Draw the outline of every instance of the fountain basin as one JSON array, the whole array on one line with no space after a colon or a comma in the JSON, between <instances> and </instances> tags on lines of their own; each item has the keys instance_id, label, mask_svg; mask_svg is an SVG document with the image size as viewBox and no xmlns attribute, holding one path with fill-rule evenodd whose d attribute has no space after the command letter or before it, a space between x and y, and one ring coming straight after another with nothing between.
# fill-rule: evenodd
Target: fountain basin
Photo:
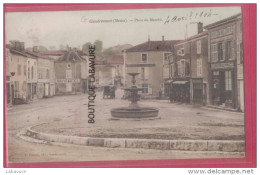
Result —
<instances>
[{"instance_id":1,"label":"fountain basin","mask_svg":"<svg viewBox=\"0 0 260 175\"><path fill-rule=\"evenodd\" d=\"M111 110L112 119L121 119L119 118L126 119L141 119L156 118L158 115L159 110L157 108L149 107L130 108L128 107L122 107L120 108L115 108Z\"/></svg>"}]
</instances>

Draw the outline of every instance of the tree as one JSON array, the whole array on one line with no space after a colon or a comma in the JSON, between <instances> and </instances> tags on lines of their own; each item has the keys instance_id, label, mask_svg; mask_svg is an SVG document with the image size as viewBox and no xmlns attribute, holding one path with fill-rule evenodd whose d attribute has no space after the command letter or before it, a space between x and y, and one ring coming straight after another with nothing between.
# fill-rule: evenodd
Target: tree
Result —
<instances>
[{"instance_id":1,"label":"tree","mask_svg":"<svg viewBox=\"0 0 260 175\"><path fill-rule=\"evenodd\" d=\"M103 46L103 42L100 40L96 40L94 43L96 50L95 51L97 56L98 54L98 56L102 54Z\"/></svg>"},{"instance_id":2,"label":"tree","mask_svg":"<svg viewBox=\"0 0 260 175\"><path fill-rule=\"evenodd\" d=\"M89 53L89 45L92 45L90 44L92 43L89 42L85 43L82 47L82 51L86 53Z\"/></svg>"},{"instance_id":3,"label":"tree","mask_svg":"<svg viewBox=\"0 0 260 175\"><path fill-rule=\"evenodd\" d=\"M48 51L48 49L44 46L40 45L39 47L39 51Z\"/></svg>"},{"instance_id":4,"label":"tree","mask_svg":"<svg viewBox=\"0 0 260 175\"><path fill-rule=\"evenodd\" d=\"M9 42L11 46L14 46L15 44L15 42L21 42L18 40L10 40Z\"/></svg>"}]
</instances>

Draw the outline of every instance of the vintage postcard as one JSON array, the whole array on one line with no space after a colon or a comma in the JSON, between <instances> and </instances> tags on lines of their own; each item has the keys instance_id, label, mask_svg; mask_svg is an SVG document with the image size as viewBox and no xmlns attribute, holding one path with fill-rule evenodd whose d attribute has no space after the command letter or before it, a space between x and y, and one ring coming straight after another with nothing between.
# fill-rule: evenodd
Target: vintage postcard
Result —
<instances>
[{"instance_id":1,"label":"vintage postcard","mask_svg":"<svg viewBox=\"0 0 260 175\"><path fill-rule=\"evenodd\" d=\"M119 166L119 162L130 161L132 165L140 166L139 161L147 162L142 166L149 166L149 160L158 160L157 166L174 165L174 160L194 160L194 163L203 162L236 163L246 160L248 155L253 154L253 148L246 151L247 129L245 123L253 120L247 117L245 88L250 91L250 84L245 84L246 69L244 64L252 63L254 58L245 57L245 41L249 47L250 42L244 35L249 26L244 24L249 20L242 5L189 7L188 5L182 7L166 6L159 8L154 5L150 8L138 9L106 9L110 5L103 5L102 9L89 8L77 10L40 10L33 10L36 6L23 10L11 10L12 4L5 8L5 63L5 79L6 165L21 166L31 163L46 163L51 166L52 162L83 162L87 164L92 161L118 162L110 166Z\"/></svg>"}]
</instances>

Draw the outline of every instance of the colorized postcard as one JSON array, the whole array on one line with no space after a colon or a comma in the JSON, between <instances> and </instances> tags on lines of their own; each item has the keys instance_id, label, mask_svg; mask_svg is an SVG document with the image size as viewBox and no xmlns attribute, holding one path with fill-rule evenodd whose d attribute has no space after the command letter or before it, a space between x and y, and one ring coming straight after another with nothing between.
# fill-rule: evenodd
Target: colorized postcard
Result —
<instances>
[{"instance_id":1,"label":"colorized postcard","mask_svg":"<svg viewBox=\"0 0 260 175\"><path fill-rule=\"evenodd\" d=\"M246 107L244 63L248 61L245 57L243 34L245 18L243 19L244 11L240 5L214 7L210 6L194 7L130 9L98 9L55 11L9 11L6 7L5 18L5 85L6 163L21 166L25 163L80 162L103 161L129 161L154 160L162 161L157 165L164 166L163 161L172 160L201 160L223 162L220 160L240 161L246 159L246 141L245 112ZM148 161L144 166L150 166Z\"/></svg>"}]
</instances>

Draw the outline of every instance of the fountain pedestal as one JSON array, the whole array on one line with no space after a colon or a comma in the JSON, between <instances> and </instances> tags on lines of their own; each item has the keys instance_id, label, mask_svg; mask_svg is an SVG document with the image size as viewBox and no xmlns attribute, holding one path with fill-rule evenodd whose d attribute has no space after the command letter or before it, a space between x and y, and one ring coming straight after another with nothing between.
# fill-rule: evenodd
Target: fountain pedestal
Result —
<instances>
[{"instance_id":1,"label":"fountain pedestal","mask_svg":"<svg viewBox=\"0 0 260 175\"><path fill-rule=\"evenodd\" d=\"M132 84L133 84L131 88L126 88L123 90L131 92L130 93L129 100L131 101L130 105L128 107L124 107L111 109L111 113L112 119L135 119L143 119L156 118L158 115L159 111L157 108L149 107L140 107L137 103L138 99L139 101L139 96L138 92L141 91L143 91L144 88L139 88L135 86L136 81L134 77L140 73L128 73L128 75L132 76Z\"/></svg>"}]
</instances>

